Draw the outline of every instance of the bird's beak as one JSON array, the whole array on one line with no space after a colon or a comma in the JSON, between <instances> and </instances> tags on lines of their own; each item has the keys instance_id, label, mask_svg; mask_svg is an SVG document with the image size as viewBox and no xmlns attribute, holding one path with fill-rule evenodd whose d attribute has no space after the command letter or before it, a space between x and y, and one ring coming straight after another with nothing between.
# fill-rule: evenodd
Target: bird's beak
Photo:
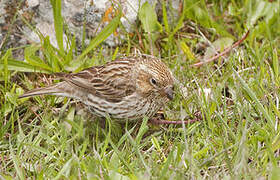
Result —
<instances>
[{"instance_id":1,"label":"bird's beak","mask_svg":"<svg viewBox=\"0 0 280 180\"><path fill-rule=\"evenodd\" d=\"M167 87L167 89L166 87L164 91L166 95L169 100L173 100L174 96L174 92L173 87Z\"/></svg>"}]
</instances>

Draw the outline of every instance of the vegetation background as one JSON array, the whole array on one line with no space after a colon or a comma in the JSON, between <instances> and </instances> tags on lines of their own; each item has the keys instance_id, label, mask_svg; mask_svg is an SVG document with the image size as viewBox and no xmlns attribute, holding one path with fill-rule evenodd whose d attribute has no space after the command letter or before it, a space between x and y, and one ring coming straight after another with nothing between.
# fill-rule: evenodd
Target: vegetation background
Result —
<instances>
[{"instance_id":1,"label":"vegetation background","mask_svg":"<svg viewBox=\"0 0 280 180\"><path fill-rule=\"evenodd\" d=\"M58 48L52 46L48 38L41 35L41 43L27 45L23 47L1 47L0 62L0 179L151 179L280 179L280 172L279 89L280 78L279 74L280 30L280 0L248 0L244 1L230 0L220 1L210 0L206 1L184 0L179 11L180 17L174 17L167 12L171 7L168 1L160 1L161 13L156 12L154 6L144 2L139 11L139 22L135 25L133 33L127 33L121 26L121 9L116 9L116 15L104 29L85 47L78 49L74 36L67 32L67 47L63 46L63 34L67 29L67 24L63 24L60 1L51 0L53 9ZM149 124L146 118L142 122L119 124L108 119L102 124L82 113L83 109L79 104L72 100L50 96L45 96L28 99L18 99L19 95L29 89L40 86L46 86L52 79L51 73L60 72L77 72L87 67L104 63L113 60L120 54L131 55L135 49L142 53L154 55L161 58L172 70L179 81L185 86L188 93L183 95L177 87L176 97L164 110L165 120L186 120L196 118L196 114L200 114L199 121L185 125L167 125L157 126ZM229 54L199 68L190 65L213 56L217 51L221 51L242 37L250 29L250 33L246 40ZM120 38L121 45L113 48L107 46L102 42L115 31L117 27L121 30L125 38ZM24 49L24 62L15 59L13 52L18 49Z\"/></svg>"}]
</instances>

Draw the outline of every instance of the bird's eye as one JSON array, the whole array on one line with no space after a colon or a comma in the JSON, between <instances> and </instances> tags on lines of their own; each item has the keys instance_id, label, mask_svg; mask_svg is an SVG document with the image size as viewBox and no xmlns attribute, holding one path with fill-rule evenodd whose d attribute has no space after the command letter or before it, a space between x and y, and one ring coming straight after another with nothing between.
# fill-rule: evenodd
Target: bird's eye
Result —
<instances>
[{"instance_id":1,"label":"bird's eye","mask_svg":"<svg viewBox=\"0 0 280 180\"><path fill-rule=\"evenodd\" d=\"M157 85L157 83L155 79L153 78L151 78L150 81L152 85Z\"/></svg>"}]
</instances>

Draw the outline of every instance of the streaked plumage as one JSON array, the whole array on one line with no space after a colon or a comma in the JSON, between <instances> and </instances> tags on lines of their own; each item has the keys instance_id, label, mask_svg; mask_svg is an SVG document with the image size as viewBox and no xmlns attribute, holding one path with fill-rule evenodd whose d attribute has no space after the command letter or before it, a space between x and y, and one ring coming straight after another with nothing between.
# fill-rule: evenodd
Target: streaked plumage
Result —
<instances>
[{"instance_id":1,"label":"streaked plumage","mask_svg":"<svg viewBox=\"0 0 280 180\"><path fill-rule=\"evenodd\" d=\"M77 99L87 105L92 113L98 116L103 117L109 116L114 119L123 120L138 120L143 118L144 116L151 117L173 97L174 85L174 79L170 71L165 64L155 57L146 55L137 55L129 57L123 57L108 63L102 66L95 66L84 70L78 73L68 74L61 77L63 81L52 86L32 90L22 95L21 98L31 96L47 94L70 97Z\"/></svg>"}]
</instances>

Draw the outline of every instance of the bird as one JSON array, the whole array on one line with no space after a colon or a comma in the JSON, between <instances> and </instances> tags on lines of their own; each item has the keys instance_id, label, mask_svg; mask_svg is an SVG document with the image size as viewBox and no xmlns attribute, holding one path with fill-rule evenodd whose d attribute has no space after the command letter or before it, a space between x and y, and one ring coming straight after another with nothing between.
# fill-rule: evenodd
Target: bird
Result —
<instances>
[{"instance_id":1,"label":"bird","mask_svg":"<svg viewBox=\"0 0 280 180\"><path fill-rule=\"evenodd\" d=\"M151 118L168 102L174 98L174 93L175 79L171 71L159 58L150 55L138 54L120 57L103 65L95 66L88 68L77 73L71 73L62 75L59 77L62 81L52 85L45 87L34 89L18 97L21 98L42 95L50 95L63 96L75 99L82 102L88 107L90 112L99 117L108 117L120 121L131 121L140 120L146 117Z\"/></svg>"}]
</instances>

